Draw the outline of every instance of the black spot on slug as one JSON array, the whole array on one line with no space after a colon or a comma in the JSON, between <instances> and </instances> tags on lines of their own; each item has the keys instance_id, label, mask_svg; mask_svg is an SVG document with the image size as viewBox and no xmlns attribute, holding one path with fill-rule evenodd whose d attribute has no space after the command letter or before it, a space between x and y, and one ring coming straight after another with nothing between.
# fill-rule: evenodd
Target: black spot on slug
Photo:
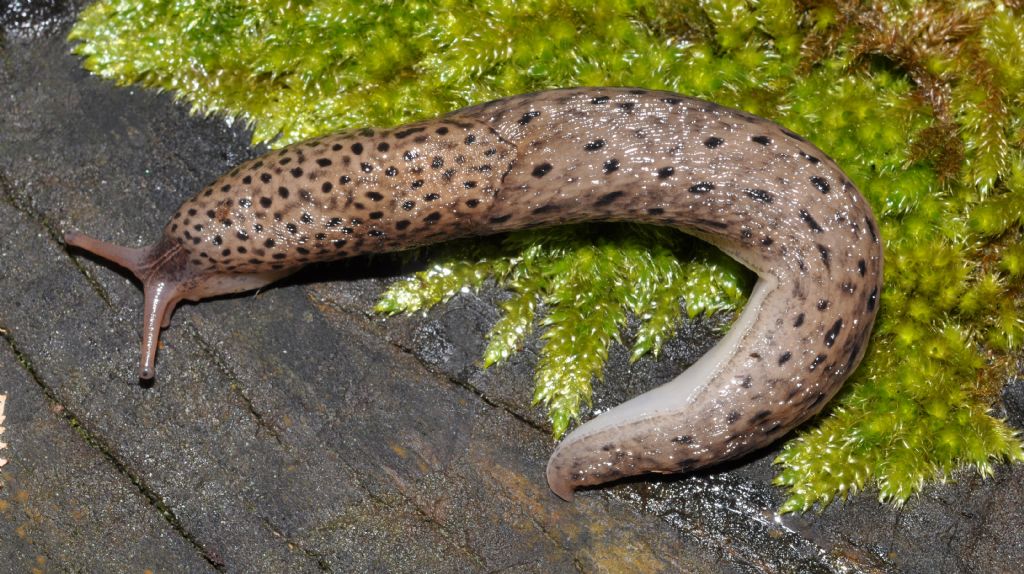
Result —
<instances>
[{"instance_id":1,"label":"black spot on slug","mask_svg":"<svg viewBox=\"0 0 1024 574\"><path fill-rule=\"evenodd\" d=\"M674 167L664 167L657 170L657 177L660 179L665 179L669 177L674 174Z\"/></svg>"},{"instance_id":2,"label":"black spot on slug","mask_svg":"<svg viewBox=\"0 0 1024 574\"><path fill-rule=\"evenodd\" d=\"M619 169L620 165L619 161L613 158L605 162L603 166L603 170L605 174L611 173Z\"/></svg>"},{"instance_id":3,"label":"black spot on slug","mask_svg":"<svg viewBox=\"0 0 1024 574\"><path fill-rule=\"evenodd\" d=\"M826 346L830 348L835 344L835 340L842 328L843 324L843 319L840 317L826 333L824 341Z\"/></svg>"},{"instance_id":4,"label":"black spot on slug","mask_svg":"<svg viewBox=\"0 0 1024 574\"><path fill-rule=\"evenodd\" d=\"M302 168L300 167L296 167L289 171L293 177L298 178L302 176L304 172Z\"/></svg>"},{"instance_id":5,"label":"black spot on slug","mask_svg":"<svg viewBox=\"0 0 1024 574\"><path fill-rule=\"evenodd\" d=\"M766 146L772 143L772 141L769 137L762 135L758 135L760 136L755 136L751 137L751 141Z\"/></svg>"},{"instance_id":6,"label":"black spot on slug","mask_svg":"<svg viewBox=\"0 0 1024 574\"><path fill-rule=\"evenodd\" d=\"M370 163L362 162L364 163L360 163L360 169L365 173L369 173L373 171L373 167Z\"/></svg>"},{"instance_id":7,"label":"black spot on slug","mask_svg":"<svg viewBox=\"0 0 1024 574\"><path fill-rule=\"evenodd\" d=\"M551 171L553 166L549 163L544 163L536 166L532 171L532 176L536 178L540 178L544 176Z\"/></svg>"},{"instance_id":8,"label":"black spot on slug","mask_svg":"<svg viewBox=\"0 0 1024 574\"><path fill-rule=\"evenodd\" d=\"M868 297L867 304L867 311L871 313L874 309L877 301L878 289L877 284L872 290Z\"/></svg>"},{"instance_id":9,"label":"black spot on slug","mask_svg":"<svg viewBox=\"0 0 1024 574\"><path fill-rule=\"evenodd\" d=\"M793 327L797 328L803 325L805 319L805 315L804 313L800 313L796 318L793 324Z\"/></svg>"},{"instance_id":10,"label":"black spot on slug","mask_svg":"<svg viewBox=\"0 0 1024 574\"><path fill-rule=\"evenodd\" d=\"M596 105L601 104L607 103L610 99L609 96L597 96L599 97L594 97L591 101L591 103Z\"/></svg>"},{"instance_id":11,"label":"black spot on slug","mask_svg":"<svg viewBox=\"0 0 1024 574\"><path fill-rule=\"evenodd\" d=\"M397 168L393 166L391 166L385 171L385 175L392 177L396 176L398 172Z\"/></svg>"},{"instance_id":12,"label":"black spot on slug","mask_svg":"<svg viewBox=\"0 0 1024 574\"><path fill-rule=\"evenodd\" d=\"M707 182L701 182L692 186L688 190L689 192L695 194L702 194L707 193L715 189L715 185L711 183Z\"/></svg>"},{"instance_id":13,"label":"black spot on slug","mask_svg":"<svg viewBox=\"0 0 1024 574\"><path fill-rule=\"evenodd\" d=\"M712 149L716 148L722 145L725 141L721 138L712 136L706 139L703 143L707 148Z\"/></svg>"},{"instance_id":14,"label":"black spot on slug","mask_svg":"<svg viewBox=\"0 0 1024 574\"><path fill-rule=\"evenodd\" d=\"M780 366L784 364L790 360L792 356L791 352L788 351L779 356L778 363Z\"/></svg>"},{"instance_id":15,"label":"black spot on slug","mask_svg":"<svg viewBox=\"0 0 1024 574\"><path fill-rule=\"evenodd\" d=\"M441 217L440 212L433 212L423 218L423 221L429 224L438 221Z\"/></svg>"},{"instance_id":16,"label":"black spot on slug","mask_svg":"<svg viewBox=\"0 0 1024 574\"><path fill-rule=\"evenodd\" d=\"M502 216L491 217L489 221L492 223L502 223L509 220L512 216L511 214L507 214Z\"/></svg>"},{"instance_id":17,"label":"black spot on slug","mask_svg":"<svg viewBox=\"0 0 1024 574\"><path fill-rule=\"evenodd\" d=\"M754 189L744 189L744 191L748 196L757 201L767 204L773 203L775 197L769 192L762 189L752 188Z\"/></svg>"},{"instance_id":18,"label":"black spot on slug","mask_svg":"<svg viewBox=\"0 0 1024 574\"><path fill-rule=\"evenodd\" d=\"M816 305L817 309L822 311L826 310L829 306L829 301L825 299L820 299L817 303Z\"/></svg>"},{"instance_id":19,"label":"black spot on slug","mask_svg":"<svg viewBox=\"0 0 1024 574\"><path fill-rule=\"evenodd\" d=\"M444 126L443 126L436 128L435 133L439 135L446 135L449 133L449 129Z\"/></svg>"},{"instance_id":20,"label":"black spot on slug","mask_svg":"<svg viewBox=\"0 0 1024 574\"><path fill-rule=\"evenodd\" d=\"M349 147L354 155L360 155L363 151L363 146L362 144L357 142L353 144Z\"/></svg>"},{"instance_id":21,"label":"black spot on slug","mask_svg":"<svg viewBox=\"0 0 1024 574\"><path fill-rule=\"evenodd\" d=\"M602 149L605 145L605 141L602 139L598 139L588 143L584 145L584 150L589 152L596 151Z\"/></svg>"},{"instance_id":22,"label":"black spot on slug","mask_svg":"<svg viewBox=\"0 0 1024 574\"><path fill-rule=\"evenodd\" d=\"M866 272L866 263L864 259L860 259L858 262L858 269L859 273L862 277L865 276Z\"/></svg>"},{"instance_id":23,"label":"black spot on slug","mask_svg":"<svg viewBox=\"0 0 1024 574\"><path fill-rule=\"evenodd\" d=\"M819 176L812 176L810 179L811 182L822 194L829 193L831 189L828 181L823 178Z\"/></svg>"},{"instance_id":24,"label":"black spot on slug","mask_svg":"<svg viewBox=\"0 0 1024 574\"><path fill-rule=\"evenodd\" d=\"M330 166L332 164L332 160L328 158L319 158L315 161L319 166L324 167Z\"/></svg>"},{"instance_id":25,"label":"black spot on slug","mask_svg":"<svg viewBox=\"0 0 1024 574\"><path fill-rule=\"evenodd\" d=\"M288 188L282 186L278 188L278 194L281 198L286 199L288 198L290 193L288 189Z\"/></svg>"},{"instance_id":26,"label":"black spot on slug","mask_svg":"<svg viewBox=\"0 0 1024 574\"><path fill-rule=\"evenodd\" d=\"M523 114L519 120L518 123L525 126L533 119L542 113L538 111L531 111Z\"/></svg>"},{"instance_id":27,"label":"black spot on slug","mask_svg":"<svg viewBox=\"0 0 1024 574\"><path fill-rule=\"evenodd\" d=\"M366 197L375 202L379 202L379 201L383 200L384 196L380 193L371 191L366 193Z\"/></svg>"}]
</instances>

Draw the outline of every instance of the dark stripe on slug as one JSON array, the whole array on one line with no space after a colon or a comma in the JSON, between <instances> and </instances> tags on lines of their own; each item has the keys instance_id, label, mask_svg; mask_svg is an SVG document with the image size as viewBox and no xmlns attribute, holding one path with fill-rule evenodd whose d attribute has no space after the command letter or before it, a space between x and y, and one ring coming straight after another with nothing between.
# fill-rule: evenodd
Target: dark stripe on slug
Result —
<instances>
[{"instance_id":1,"label":"dark stripe on slug","mask_svg":"<svg viewBox=\"0 0 1024 574\"><path fill-rule=\"evenodd\" d=\"M709 192L715 189L715 185L711 183L707 182L701 182L691 186L688 190L689 192L695 194L704 194Z\"/></svg>"},{"instance_id":2,"label":"dark stripe on slug","mask_svg":"<svg viewBox=\"0 0 1024 574\"><path fill-rule=\"evenodd\" d=\"M593 204L596 206L605 206L610 204L624 195L624 191L613 191L602 196Z\"/></svg>"},{"instance_id":3,"label":"dark stripe on slug","mask_svg":"<svg viewBox=\"0 0 1024 574\"><path fill-rule=\"evenodd\" d=\"M826 334L824 340L825 345L830 348L834 345L836 338L841 330L843 326L843 319L839 318L833 325Z\"/></svg>"},{"instance_id":4,"label":"dark stripe on slug","mask_svg":"<svg viewBox=\"0 0 1024 574\"><path fill-rule=\"evenodd\" d=\"M492 223L502 223L509 220L512 216L512 214L507 214L505 215L492 217L488 220Z\"/></svg>"},{"instance_id":5,"label":"dark stripe on slug","mask_svg":"<svg viewBox=\"0 0 1024 574\"><path fill-rule=\"evenodd\" d=\"M597 96L599 97L594 97L591 101L591 103L596 105L601 104L607 103L610 99L610 97L608 96Z\"/></svg>"},{"instance_id":6,"label":"dark stripe on slug","mask_svg":"<svg viewBox=\"0 0 1024 574\"><path fill-rule=\"evenodd\" d=\"M867 311L872 312L876 306L878 291L878 286L876 285L872 290L868 297L867 304Z\"/></svg>"},{"instance_id":7,"label":"dark stripe on slug","mask_svg":"<svg viewBox=\"0 0 1024 574\"><path fill-rule=\"evenodd\" d=\"M772 141L769 137L762 135L758 135L760 136L755 136L751 137L751 141L766 146L772 143Z\"/></svg>"},{"instance_id":8,"label":"dark stripe on slug","mask_svg":"<svg viewBox=\"0 0 1024 574\"><path fill-rule=\"evenodd\" d=\"M822 244L816 244L817 249L818 249L826 269L830 270L830 251L828 247Z\"/></svg>"},{"instance_id":9,"label":"dark stripe on slug","mask_svg":"<svg viewBox=\"0 0 1024 574\"><path fill-rule=\"evenodd\" d=\"M554 212L561 210L559 206L555 204L549 204L536 208L531 212L534 214L540 214Z\"/></svg>"},{"instance_id":10,"label":"dark stripe on slug","mask_svg":"<svg viewBox=\"0 0 1024 574\"><path fill-rule=\"evenodd\" d=\"M704 218L696 218L694 221L695 224L699 226L708 227L718 229L727 229L731 226L727 223L722 221ZM659 214L664 211L665 210L659 210Z\"/></svg>"},{"instance_id":11,"label":"dark stripe on slug","mask_svg":"<svg viewBox=\"0 0 1024 574\"><path fill-rule=\"evenodd\" d=\"M816 157L808 154L800 150L799 155L812 164L819 164L820 160Z\"/></svg>"},{"instance_id":12,"label":"dark stripe on slug","mask_svg":"<svg viewBox=\"0 0 1024 574\"><path fill-rule=\"evenodd\" d=\"M780 366L784 364L790 360L792 356L791 352L788 351L779 356L778 365L781 365Z\"/></svg>"},{"instance_id":13,"label":"dark stripe on slug","mask_svg":"<svg viewBox=\"0 0 1024 574\"><path fill-rule=\"evenodd\" d=\"M602 139L598 139L588 143L584 145L584 150L589 152L596 151L602 149L605 145L605 141Z\"/></svg>"},{"instance_id":14,"label":"dark stripe on slug","mask_svg":"<svg viewBox=\"0 0 1024 574\"><path fill-rule=\"evenodd\" d=\"M424 131L426 129L423 127L415 127L411 128L408 128L404 130L398 131L393 134L396 139L402 139L412 134ZM354 153L361 153L361 145L360 148L360 152L355 151L355 146L360 144L353 144L353 149Z\"/></svg>"},{"instance_id":15,"label":"dark stripe on slug","mask_svg":"<svg viewBox=\"0 0 1024 574\"><path fill-rule=\"evenodd\" d=\"M823 230L812 216L806 211L801 209L799 213L801 218L808 226L811 230L817 233L822 233Z\"/></svg>"},{"instance_id":16,"label":"dark stripe on slug","mask_svg":"<svg viewBox=\"0 0 1024 574\"><path fill-rule=\"evenodd\" d=\"M805 319L805 315L804 313L800 313L795 320L793 324L794 327L799 327L803 324Z\"/></svg>"},{"instance_id":17,"label":"dark stripe on slug","mask_svg":"<svg viewBox=\"0 0 1024 574\"><path fill-rule=\"evenodd\" d=\"M806 139L801 136L790 130L785 128L781 128L781 131L787 136L795 140L802 142L806 142Z\"/></svg>"},{"instance_id":18,"label":"dark stripe on slug","mask_svg":"<svg viewBox=\"0 0 1024 574\"><path fill-rule=\"evenodd\" d=\"M813 371L828 357L824 354L818 354L815 358L809 367L809 371Z\"/></svg>"},{"instance_id":19,"label":"dark stripe on slug","mask_svg":"<svg viewBox=\"0 0 1024 574\"><path fill-rule=\"evenodd\" d=\"M874 225L870 217L866 216L864 219L867 226L872 237L874 243L878 243L879 241Z\"/></svg>"},{"instance_id":20,"label":"dark stripe on slug","mask_svg":"<svg viewBox=\"0 0 1024 574\"><path fill-rule=\"evenodd\" d=\"M866 264L864 259L860 259L858 262L858 269L859 273L862 277L865 275L866 271Z\"/></svg>"}]
</instances>

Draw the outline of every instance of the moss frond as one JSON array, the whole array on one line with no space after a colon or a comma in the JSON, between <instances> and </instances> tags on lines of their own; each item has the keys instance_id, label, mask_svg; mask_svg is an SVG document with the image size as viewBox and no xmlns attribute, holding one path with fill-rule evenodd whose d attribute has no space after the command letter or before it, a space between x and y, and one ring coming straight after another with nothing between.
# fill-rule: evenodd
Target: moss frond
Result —
<instances>
[{"instance_id":1,"label":"moss frond","mask_svg":"<svg viewBox=\"0 0 1024 574\"><path fill-rule=\"evenodd\" d=\"M98 0L85 9L70 36L88 69L122 84L137 83L173 92L197 111L244 118L253 124L253 140L279 146L341 128L403 123L509 94L565 85L631 85L674 90L768 116L803 134L836 159L875 208L886 244L886 279L876 331L864 362L825 416L783 447L777 482L790 490L783 510L806 510L875 486L881 498L899 506L930 480L945 480L964 467L987 475L997 461L1022 459L1020 438L989 411L1024 342L1024 19L1019 2L719 0L633 0L417 1L396 3L293 1ZM574 226L512 234L499 241L460 242L442 251L430 269L393 285L377 305L381 313L417 312L492 279L511 293L488 339L484 365L499 363L517 351L533 328L542 333L534 399L548 407L556 437L577 418L629 313L641 319L631 357L658 352L683 316L738 308L750 277L725 257L671 231L638 226Z\"/></svg>"}]
</instances>

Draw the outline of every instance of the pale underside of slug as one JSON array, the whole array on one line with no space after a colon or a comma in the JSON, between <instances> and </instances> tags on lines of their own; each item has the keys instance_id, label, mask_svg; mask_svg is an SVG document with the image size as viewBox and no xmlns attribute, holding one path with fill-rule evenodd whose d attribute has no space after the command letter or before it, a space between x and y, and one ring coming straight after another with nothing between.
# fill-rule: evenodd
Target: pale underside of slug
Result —
<instances>
[{"instance_id":1,"label":"pale underside of slug","mask_svg":"<svg viewBox=\"0 0 1024 574\"><path fill-rule=\"evenodd\" d=\"M149 248L128 249L69 232L66 241L132 270L143 282L146 296L140 378L152 378L158 337L178 302L254 289L280 279L307 263L403 249L459 237L583 221L633 221L673 226L710 242L756 272L760 278L747 305L724 339L692 366L669 383L614 408L579 427L558 446L547 465L548 485L562 498L571 500L574 489L637 474L684 472L738 457L773 441L819 411L861 361L877 310L882 277L882 247L870 206L831 159L803 138L763 118L672 93L626 88L579 88L547 91L492 101L435 119L394 128L349 131L296 144L242 164L188 200L174 213L161 238Z\"/></svg>"}]
</instances>

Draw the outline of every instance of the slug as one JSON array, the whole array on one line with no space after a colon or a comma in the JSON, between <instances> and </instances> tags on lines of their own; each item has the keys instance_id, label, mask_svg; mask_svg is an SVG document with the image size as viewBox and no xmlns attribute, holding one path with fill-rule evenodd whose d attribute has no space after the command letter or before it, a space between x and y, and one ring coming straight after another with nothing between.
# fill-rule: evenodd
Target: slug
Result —
<instances>
[{"instance_id":1,"label":"slug","mask_svg":"<svg viewBox=\"0 0 1024 574\"><path fill-rule=\"evenodd\" d=\"M552 90L506 98L459 110L442 117L394 128L348 131L295 144L241 164L189 199L175 212L154 245L133 250L71 232L64 241L133 271L145 287L144 319L139 378L152 378L159 334L178 302L256 289L282 278L308 263L398 250L460 237L584 221L630 221L672 226L710 242L758 274L758 281L747 304L725 337L707 354L669 383L628 401L580 426L555 449L546 468L549 486L560 498L571 500L575 489L638 474L685 472L735 458L769 444L822 409L862 359L877 311L883 264L881 241L871 208L852 183L828 156L793 131L751 114L669 92L622 88L580 88Z\"/></svg>"}]
</instances>

